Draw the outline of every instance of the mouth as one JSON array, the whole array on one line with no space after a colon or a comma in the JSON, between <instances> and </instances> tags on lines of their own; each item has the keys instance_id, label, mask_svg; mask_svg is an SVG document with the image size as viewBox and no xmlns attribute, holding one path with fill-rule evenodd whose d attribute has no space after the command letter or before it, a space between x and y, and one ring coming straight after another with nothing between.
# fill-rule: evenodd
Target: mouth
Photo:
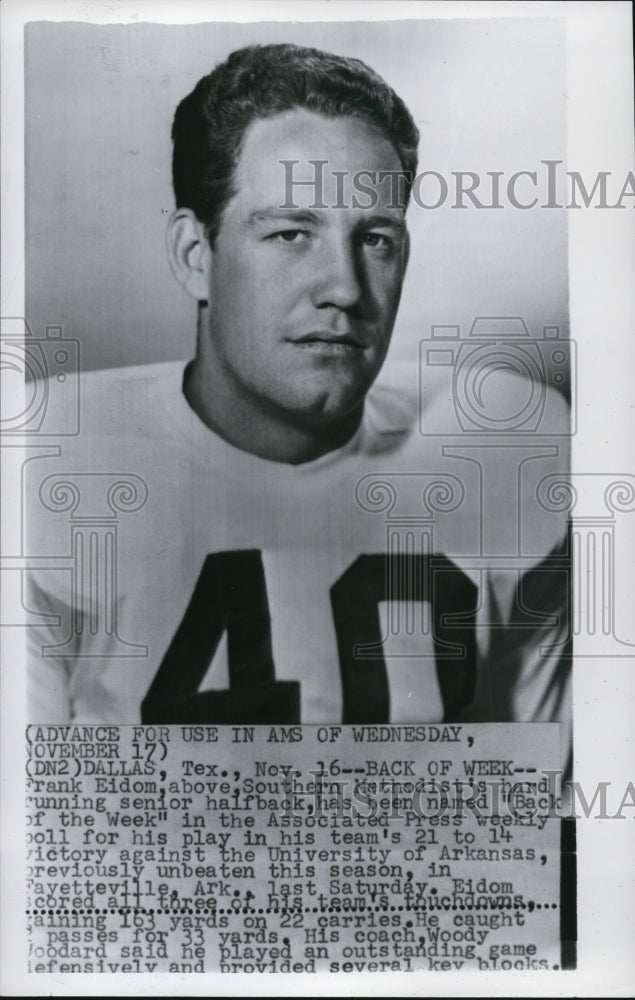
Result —
<instances>
[{"instance_id":1,"label":"mouth","mask_svg":"<svg viewBox=\"0 0 635 1000\"><path fill-rule=\"evenodd\" d=\"M342 334L331 331L315 331L290 340L293 345L304 349L332 353L343 353L363 351L367 345L350 333Z\"/></svg>"}]
</instances>

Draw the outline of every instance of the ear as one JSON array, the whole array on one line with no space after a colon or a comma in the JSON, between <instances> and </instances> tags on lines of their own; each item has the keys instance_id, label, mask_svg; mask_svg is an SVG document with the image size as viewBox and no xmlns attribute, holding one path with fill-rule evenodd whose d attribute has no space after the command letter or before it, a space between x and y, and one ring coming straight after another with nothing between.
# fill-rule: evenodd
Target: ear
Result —
<instances>
[{"instance_id":1,"label":"ear","mask_svg":"<svg viewBox=\"0 0 635 1000\"><path fill-rule=\"evenodd\" d=\"M186 291L199 302L207 300L209 292L208 276L211 259L211 250L204 226L190 208L177 208L170 217L166 233L166 245L171 269L177 280Z\"/></svg>"}]
</instances>

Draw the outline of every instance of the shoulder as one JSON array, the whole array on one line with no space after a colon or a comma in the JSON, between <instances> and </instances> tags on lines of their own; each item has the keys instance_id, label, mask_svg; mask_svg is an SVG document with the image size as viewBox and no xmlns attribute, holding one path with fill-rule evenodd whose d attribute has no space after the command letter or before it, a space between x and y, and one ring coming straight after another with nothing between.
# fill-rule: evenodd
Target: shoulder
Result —
<instances>
[{"instance_id":1,"label":"shoulder","mask_svg":"<svg viewBox=\"0 0 635 1000\"><path fill-rule=\"evenodd\" d=\"M183 402L179 398L184 361L164 364L85 372L68 376L63 383L42 383L40 387L44 401L49 408L42 426L42 442L51 448L36 461L29 461L24 476L25 500L33 518L43 517L41 489L57 489L58 480L80 476L81 489L87 489L87 475L96 479L108 475L130 474L147 479L163 476L166 481L179 480L178 469L171 478L164 474L166 465L174 466L182 450L176 432L170 438L169 427L179 421Z\"/></svg>"},{"instance_id":2,"label":"shoulder","mask_svg":"<svg viewBox=\"0 0 635 1000\"><path fill-rule=\"evenodd\" d=\"M180 395L185 362L178 361L96 371L82 372L78 377L79 412L82 432L94 430L99 433L122 424L129 427L131 421L151 422L154 412L172 404Z\"/></svg>"},{"instance_id":3,"label":"shoulder","mask_svg":"<svg viewBox=\"0 0 635 1000\"><path fill-rule=\"evenodd\" d=\"M534 379L495 365L457 371L443 367L401 363L387 365L368 395L367 409L377 427L386 432L401 432L417 429L423 438L456 437L467 439L480 437L503 443L510 438L552 437L567 438L571 434L569 405L561 392L538 378Z\"/></svg>"},{"instance_id":4,"label":"shoulder","mask_svg":"<svg viewBox=\"0 0 635 1000\"><path fill-rule=\"evenodd\" d=\"M39 425L33 428L46 442L60 444L66 456L89 453L97 440L103 447L108 440L115 441L153 436L168 413L180 413L183 406L181 386L185 362L180 361L131 367L66 373L62 379L57 375L38 382L32 391L39 401Z\"/></svg>"},{"instance_id":5,"label":"shoulder","mask_svg":"<svg viewBox=\"0 0 635 1000\"><path fill-rule=\"evenodd\" d=\"M422 371L421 388L421 427L422 433L487 437L502 443L513 437L541 438L548 436L567 437L570 433L570 413L568 404L561 392L537 378L533 379L493 365L490 369L476 367L470 371L459 371L445 377L438 371Z\"/></svg>"}]
</instances>

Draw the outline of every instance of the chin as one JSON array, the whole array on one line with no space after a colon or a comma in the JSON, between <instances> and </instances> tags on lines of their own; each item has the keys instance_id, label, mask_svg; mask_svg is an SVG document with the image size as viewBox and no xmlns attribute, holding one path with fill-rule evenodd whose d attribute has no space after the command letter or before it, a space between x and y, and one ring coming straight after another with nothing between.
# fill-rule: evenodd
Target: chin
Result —
<instances>
[{"instance_id":1,"label":"chin","mask_svg":"<svg viewBox=\"0 0 635 1000\"><path fill-rule=\"evenodd\" d=\"M332 420L342 419L362 406L364 399L372 384L372 380L341 380L340 384L333 385L333 378L327 383L320 385L317 379L310 387L304 386L305 391L299 394L297 400L297 412L303 412L308 416L312 414Z\"/></svg>"},{"instance_id":2,"label":"chin","mask_svg":"<svg viewBox=\"0 0 635 1000\"><path fill-rule=\"evenodd\" d=\"M349 419L353 419L360 413L364 399L364 394L357 394L354 396L334 399L321 397L320 399L315 399L301 407L294 409L294 414L309 426L314 427L324 427L325 430Z\"/></svg>"}]
</instances>

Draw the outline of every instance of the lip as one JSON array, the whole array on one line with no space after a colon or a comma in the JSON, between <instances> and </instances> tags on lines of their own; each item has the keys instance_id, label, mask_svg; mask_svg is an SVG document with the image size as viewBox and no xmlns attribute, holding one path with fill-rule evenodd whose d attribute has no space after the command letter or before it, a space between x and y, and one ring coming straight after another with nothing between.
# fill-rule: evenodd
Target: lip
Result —
<instances>
[{"instance_id":1,"label":"lip","mask_svg":"<svg viewBox=\"0 0 635 1000\"><path fill-rule=\"evenodd\" d=\"M326 349L337 350L363 350L368 346L350 333L340 333L328 330L318 330L293 338L289 338L292 344L306 348L311 348L318 349L322 347Z\"/></svg>"}]
</instances>

